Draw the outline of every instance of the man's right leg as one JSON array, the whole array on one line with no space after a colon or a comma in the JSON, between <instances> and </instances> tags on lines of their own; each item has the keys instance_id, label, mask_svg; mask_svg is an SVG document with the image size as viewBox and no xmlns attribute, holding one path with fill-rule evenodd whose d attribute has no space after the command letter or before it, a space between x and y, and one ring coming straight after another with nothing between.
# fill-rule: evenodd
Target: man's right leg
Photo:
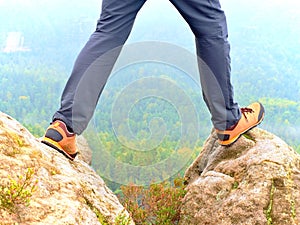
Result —
<instances>
[{"instance_id":1,"label":"man's right leg","mask_svg":"<svg viewBox=\"0 0 300 225\"><path fill-rule=\"evenodd\" d=\"M52 124L47 130L43 142L69 155L74 155L77 151L73 147L69 148L65 142L70 135L70 142L74 142L74 138L69 134L81 134L87 126L93 114L100 95L106 83L110 73L123 45L127 39L129 35L138 12L146 0L103 0L102 5L102 12L100 18L97 23L97 28L79 54L75 63L70 77L66 85L61 98L61 108L53 115L53 121L61 121L65 124L69 131L67 135L61 133L64 129L57 130Z\"/></svg>"}]
</instances>

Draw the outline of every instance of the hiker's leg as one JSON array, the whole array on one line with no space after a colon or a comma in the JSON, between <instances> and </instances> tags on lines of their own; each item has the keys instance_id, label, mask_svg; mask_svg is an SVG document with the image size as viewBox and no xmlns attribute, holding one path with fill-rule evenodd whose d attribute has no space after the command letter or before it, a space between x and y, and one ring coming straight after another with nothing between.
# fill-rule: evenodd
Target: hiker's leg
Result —
<instances>
[{"instance_id":1,"label":"hiker's leg","mask_svg":"<svg viewBox=\"0 0 300 225\"><path fill-rule=\"evenodd\" d=\"M96 30L92 35L78 56L73 68L73 70L63 92L61 100L61 108L53 115L53 120L59 119L65 122L67 126L73 130L77 134L81 134L87 126L94 112L97 102L111 71L112 68L120 52L122 46L128 38L138 11L142 7L146 0L103 0L102 5L102 12L98 21Z\"/></svg>"},{"instance_id":2,"label":"hiker's leg","mask_svg":"<svg viewBox=\"0 0 300 225\"><path fill-rule=\"evenodd\" d=\"M230 58L229 54L230 50L230 46L227 39L228 35L226 18L218 0L169 0L177 9L188 23L195 36L201 82L204 99L212 115L212 120L214 127L220 130L224 130L233 125L240 119L241 115L238 104L234 102L233 95L233 88L230 79L230 75L231 71L230 66Z\"/></svg>"}]
</instances>

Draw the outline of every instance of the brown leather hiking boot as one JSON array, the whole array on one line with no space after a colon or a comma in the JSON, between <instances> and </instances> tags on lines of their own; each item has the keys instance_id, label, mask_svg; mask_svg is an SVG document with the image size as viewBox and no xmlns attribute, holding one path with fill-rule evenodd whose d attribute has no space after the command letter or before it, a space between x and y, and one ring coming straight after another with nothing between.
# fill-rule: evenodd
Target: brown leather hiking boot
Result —
<instances>
[{"instance_id":1,"label":"brown leather hiking boot","mask_svg":"<svg viewBox=\"0 0 300 225\"><path fill-rule=\"evenodd\" d=\"M66 126L64 122L57 120L56 120L49 126L41 142L55 149L64 155L70 160L74 160L78 152L77 153L76 145L75 134L68 131Z\"/></svg>"},{"instance_id":2,"label":"brown leather hiking boot","mask_svg":"<svg viewBox=\"0 0 300 225\"><path fill-rule=\"evenodd\" d=\"M233 143L243 134L256 126L262 122L265 113L263 105L261 103L255 102L245 108L241 108L242 117L241 118L235 125L230 128L225 130L225 131L216 130L220 145L229 145Z\"/></svg>"}]
</instances>

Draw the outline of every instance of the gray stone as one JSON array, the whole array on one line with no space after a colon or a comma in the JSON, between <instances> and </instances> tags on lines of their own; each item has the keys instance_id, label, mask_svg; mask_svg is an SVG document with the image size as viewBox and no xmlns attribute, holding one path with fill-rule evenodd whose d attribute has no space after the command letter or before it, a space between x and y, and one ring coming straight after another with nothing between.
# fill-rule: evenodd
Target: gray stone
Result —
<instances>
[{"instance_id":1,"label":"gray stone","mask_svg":"<svg viewBox=\"0 0 300 225\"><path fill-rule=\"evenodd\" d=\"M92 151L88 144L87 140L84 138L85 137L81 135L76 137L76 143L78 151L79 149L78 159L79 159L85 162L89 165L91 166L92 160Z\"/></svg>"},{"instance_id":2,"label":"gray stone","mask_svg":"<svg viewBox=\"0 0 300 225\"><path fill-rule=\"evenodd\" d=\"M87 224L91 225L108 224L116 224L116 219L122 217L124 221L131 221L127 224L134 224L130 219L129 215L112 191L108 189L104 182L87 163L77 158L72 162L53 149L42 144L33 136L20 124L15 120L3 113L0 113L0 188L0 200L2 201L0 207L0 224L23 224L38 225L53 224L57 225L68 224ZM3 206L7 198L4 196L13 181L23 181L29 167L35 172L29 182L29 187L33 186L37 181L35 190L31 192L30 201L28 205L15 201L14 208L9 210Z\"/></svg>"},{"instance_id":3,"label":"gray stone","mask_svg":"<svg viewBox=\"0 0 300 225\"><path fill-rule=\"evenodd\" d=\"M217 140L216 133L212 132L211 136L207 140L202 151L198 157L188 169L185 174L185 178L188 184L187 189L187 193L183 201L180 224L231 225L264 225L268 224L277 225L289 225L300 224L300 155L279 138L261 129L256 128L244 135L235 143L227 147L218 145Z\"/></svg>"}]
</instances>

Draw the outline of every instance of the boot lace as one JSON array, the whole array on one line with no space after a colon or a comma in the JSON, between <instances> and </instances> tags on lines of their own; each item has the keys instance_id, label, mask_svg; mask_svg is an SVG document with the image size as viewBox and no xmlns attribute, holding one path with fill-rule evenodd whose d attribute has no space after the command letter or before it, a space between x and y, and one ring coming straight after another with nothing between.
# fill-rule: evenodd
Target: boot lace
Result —
<instances>
[{"instance_id":1,"label":"boot lace","mask_svg":"<svg viewBox=\"0 0 300 225\"><path fill-rule=\"evenodd\" d=\"M247 121L248 119L246 115L248 113L254 113L253 109L245 107L246 108L241 108L241 112L245 118Z\"/></svg>"}]
</instances>

